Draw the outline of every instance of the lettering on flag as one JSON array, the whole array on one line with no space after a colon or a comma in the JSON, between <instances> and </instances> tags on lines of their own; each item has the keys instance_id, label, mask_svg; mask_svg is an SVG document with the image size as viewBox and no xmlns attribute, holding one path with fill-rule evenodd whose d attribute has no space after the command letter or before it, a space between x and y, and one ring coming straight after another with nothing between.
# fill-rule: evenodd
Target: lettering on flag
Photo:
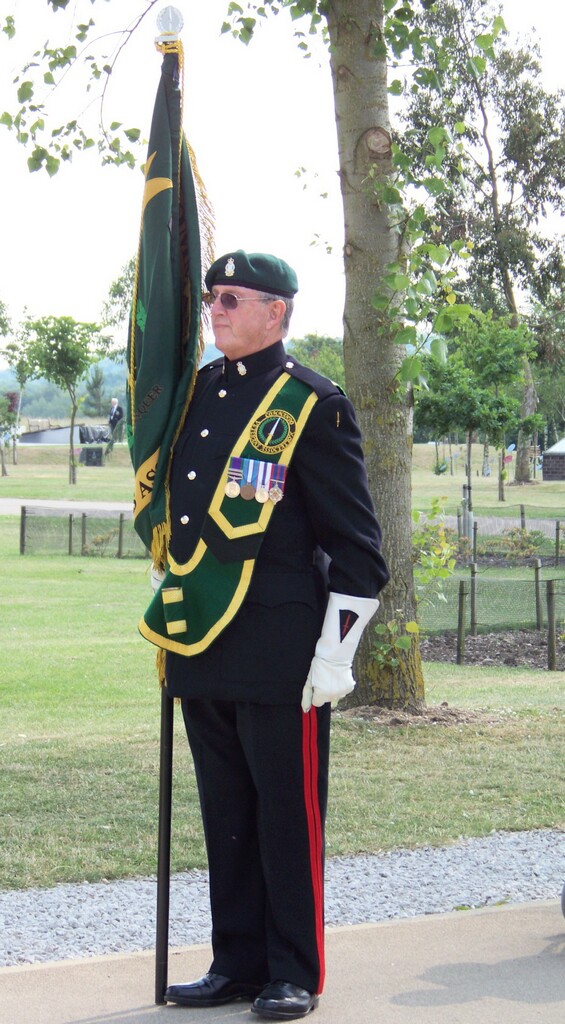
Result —
<instances>
[{"instance_id":1,"label":"lettering on flag","mask_svg":"<svg viewBox=\"0 0 565 1024\"><path fill-rule=\"evenodd\" d=\"M134 497L134 519L150 503L152 494L156 470L159 454L158 448L138 469L135 476Z\"/></svg>"}]
</instances>

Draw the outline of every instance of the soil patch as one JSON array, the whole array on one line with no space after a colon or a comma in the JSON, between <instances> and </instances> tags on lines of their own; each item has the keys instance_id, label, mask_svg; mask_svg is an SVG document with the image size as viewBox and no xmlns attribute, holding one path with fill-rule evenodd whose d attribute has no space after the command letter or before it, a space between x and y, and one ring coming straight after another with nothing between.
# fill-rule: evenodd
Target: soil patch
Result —
<instances>
[{"instance_id":1,"label":"soil patch","mask_svg":"<svg viewBox=\"0 0 565 1024\"><path fill-rule=\"evenodd\" d=\"M547 670L548 661L547 642L547 635L546 631L521 630L512 630L466 637L465 641L464 664L491 666L527 667L537 670ZM457 645L457 636L453 633L445 633L421 638L420 649L423 660L456 663ZM557 671L565 671L565 643L557 639Z\"/></svg>"},{"instance_id":2,"label":"soil patch","mask_svg":"<svg viewBox=\"0 0 565 1024\"><path fill-rule=\"evenodd\" d=\"M484 727L495 725L501 722L505 716L501 713L484 712L452 707L446 702L438 706L428 706L421 712L417 714L396 709L389 709L371 705L358 707L334 712L338 717L348 719L360 719L373 721L377 725L394 727L434 725L441 726L475 725Z\"/></svg>"}]
</instances>

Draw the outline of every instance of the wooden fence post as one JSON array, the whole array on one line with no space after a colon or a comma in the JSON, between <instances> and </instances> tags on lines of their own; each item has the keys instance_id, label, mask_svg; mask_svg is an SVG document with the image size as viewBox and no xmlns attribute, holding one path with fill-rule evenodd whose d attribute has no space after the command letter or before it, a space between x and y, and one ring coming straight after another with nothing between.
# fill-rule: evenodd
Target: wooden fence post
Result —
<instances>
[{"instance_id":1,"label":"wooden fence post","mask_svg":"<svg viewBox=\"0 0 565 1024\"><path fill-rule=\"evenodd\" d=\"M22 505L21 509L20 524L20 555L25 554L26 532L26 507Z\"/></svg>"},{"instance_id":2,"label":"wooden fence post","mask_svg":"<svg viewBox=\"0 0 565 1024\"><path fill-rule=\"evenodd\" d=\"M465 614L466 606L467 586L466 581L460 579L459 588L458 615L457 650L457 664L464 664L465 631Z\"/></svg>"},{"instance_id":3,"label":"wooden fence post","mask_svg":"<svg viewBox=\"0 0 565 1024\"><path fill-rule=\"evenodd\" d=\"M555 609L555 580L548 580L546 585L547 603L548 631L547 645L548 653L548 671L556 671L556 632Z\"/></svg>"},{"instance_id":4,"label":"wooden fence post","mask_svg":"<svg viewBox=\"0 0 565 1024\"><path fill-rule=\"evenodd\" d=\"M524 530L526 529L526 520L525 505L521 504L520 507L520 513L521 529Z\"/></svg>"},{"instance_id":5,"label":"wooden fence post","mask_svg":"<svg viewBox=\"0 0 565 1024\"><path fill-rule=\"evenodd\" d=\"M73 513L70 513L68 519L69 524L68 535L68 553L71 557L73 553L73 522L74 520Z\"/></svg>"},{"instance_id":6,"label":"wooden fence post","mask_svg":"<svg viewBox=\"0 0 565 1024\"><path fill-rule=\"evenodd\" d=\"M560 539L561 525L560 521L556 521L555 532L555 566L558 567L560 558Z\"/></svg>"},{"instance_id":7,"label":"wooden fence post","mask_svg":"<svg viewBox=\"0 0 565 1024\"><path fill-rule=\"evenodd\" d=\"M536 626L539 631L543 628L543 614L541 590L541 570L542 566L541 559L536 559L534 563L534 576L535 596L536 618Z\"/></svg>"},{"instance_id":8,"label":"wooden fence post","mask_svg":"<svg viewBox=\"0 0 565 1024\"><path fill-rule=\"evenodd\" d=\"M121 511L119 518L118 545L117 557L121 559L123 556L123 536L125 515Z\"/></svg>"},{"instance_id":9,"label":"wooden fence post","mask_svg":"<svg viewBox=\"0 0 565 1024\"><path fill-rule=\"evenodd\" d=\"M470 580L470 597L471 601L470 606L470 631L472 636L477 636L477 573L478 567L475 562L470 565L470 571L471 575Z\"/></svg>"}]
</instances>

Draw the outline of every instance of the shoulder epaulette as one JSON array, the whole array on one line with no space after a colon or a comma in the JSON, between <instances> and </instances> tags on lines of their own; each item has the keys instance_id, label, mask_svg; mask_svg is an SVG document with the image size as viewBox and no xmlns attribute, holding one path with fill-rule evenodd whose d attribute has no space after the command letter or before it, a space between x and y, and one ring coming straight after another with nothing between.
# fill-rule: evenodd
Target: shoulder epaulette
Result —
<instances>
[{"instance_id":1,"label":"shoulder epaulette","mask_svg":"<svg viewBox=\"0 0 565 1024\"><path fill-rule=\"evenodd\" d=\"M323 398L337 394L345 394L342 388L336 383L319 373L299 363L290 356L284 364L287 372L292 376L306 383L317 394L319 398Z\"/></svg>"}]
</instances>

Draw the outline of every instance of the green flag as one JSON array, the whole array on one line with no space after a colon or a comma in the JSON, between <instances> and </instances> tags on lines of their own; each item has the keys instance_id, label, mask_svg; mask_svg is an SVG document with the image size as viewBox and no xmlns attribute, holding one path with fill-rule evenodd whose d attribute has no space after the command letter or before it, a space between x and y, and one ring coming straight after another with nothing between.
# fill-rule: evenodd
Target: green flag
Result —
<instances>
[{"instance_id":1,"label":"green flag","mask_svg":"<svg viewBox=\"0 0 565 1024\"><path fill-rule=\"evenodd\" d=\"M163 566L168 534L167 481L171 448L186 413L202 348L201 317L202 252L199 212L203 207L202 191L196 188L199 181L182 128L182 92L180 82L182 67L182 43L174 42L158 48L165 54L153 113L146 165L140 236L128 343L127 436L135 474L134 523L136 531L151 552L155 563ZM209 227L208 211L204 204L204 226Z\"/></svg>"}]
</instances>

